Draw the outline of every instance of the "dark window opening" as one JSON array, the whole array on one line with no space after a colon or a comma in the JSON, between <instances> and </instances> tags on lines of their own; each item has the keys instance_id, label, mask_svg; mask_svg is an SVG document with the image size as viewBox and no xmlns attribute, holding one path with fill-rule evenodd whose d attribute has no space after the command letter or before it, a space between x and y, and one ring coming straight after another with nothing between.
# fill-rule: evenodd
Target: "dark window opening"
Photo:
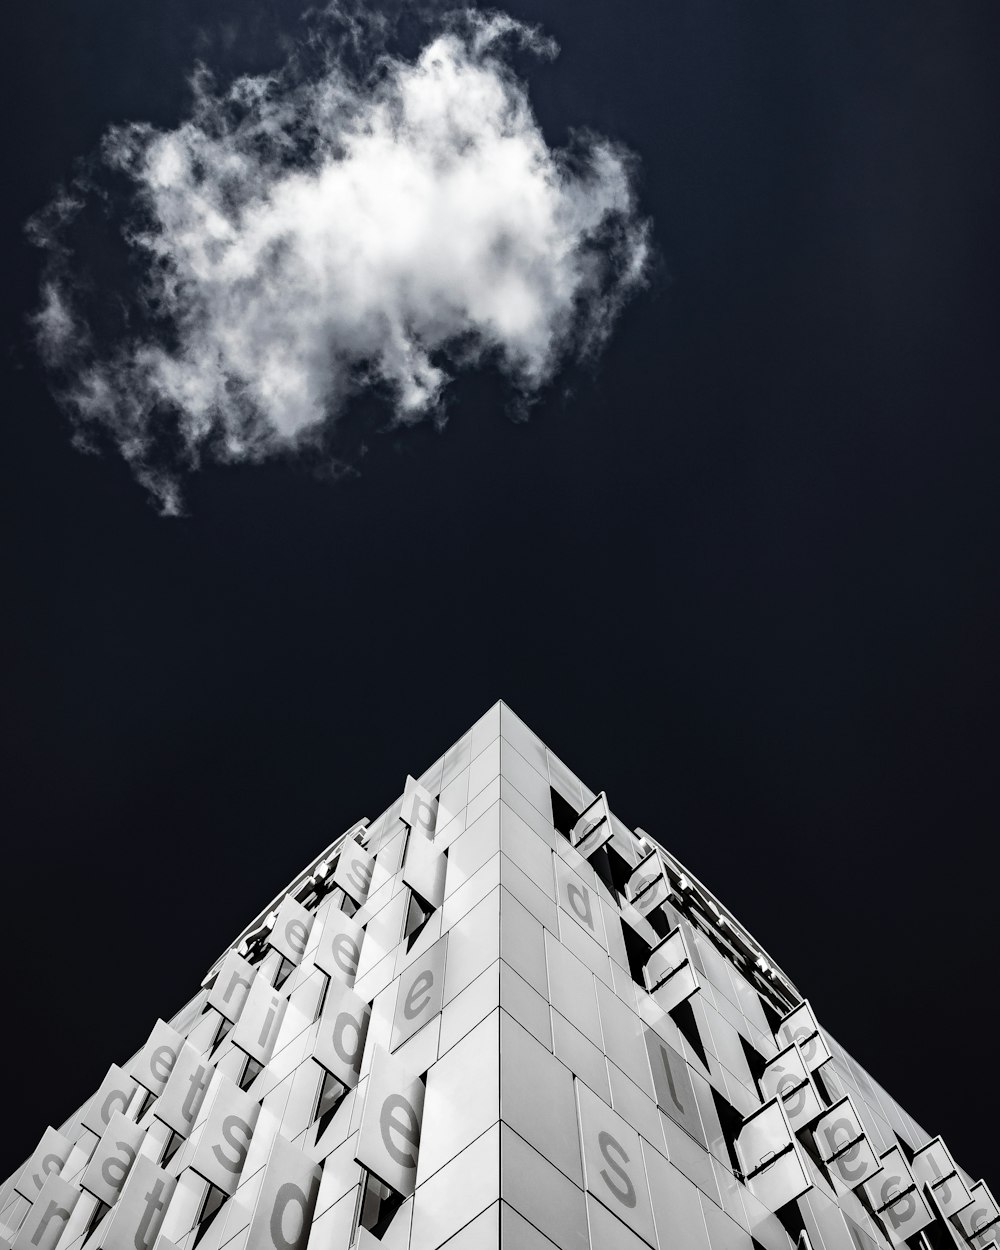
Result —
<instances>
[{"instance_id":1,"label":"dark window opening","mask_svg":"<svg viewBox=\"0 0 1000 1250\"><path fill-rule=\"evenodd\" d=\"M597 876L614 897L618 891L615 882L614 873L611 862L612 853L620 860L620 856L607 844L597 849L587 860L594 869Z\"/></svg>"},{"instance_id":2,"label":"dark window opening","mask_svg":"<svg viewBox=\"0 0 1000 1250\"><path fill-rule=\"evenodd\" d=\"M553 815L553 822L557 830L565 837L569 838L572 829L581 815L558 791L550 787Z\"/></svg>"},{"instance_id":3,"label":"dark window opening","mask_svg":"<svg viewBox=\"0 0 1000 1250\"><path fill-rule=\"evenodd\" d=\"M613 897L624 896L626 883L632 874L634 869L609 842L588 857L588 861Z\"/></svg>"},{"instance_id":4,"label":"dark window opening","mask_svg":"<svg viewBox=\"0 0 1000 1250\"><path fill-rule=\"evenodd\" d=\"M348 916L354 916L359 909L358 905L354 901L342 888L338 887L332 891L335 905Z\"/></svg>"},{"instance_id":5,"label":"dark window opening","mask_svg":"<svg viewBox=\"0 0 1000 1250\"><path fill-rule=\"evenodd\" d=\"M281 961L273 983L275 988L279 988L286 982L293 971L296 965L286 958L282 956Z\"/></svg>"},{"instance_id":6,"label":"dark window opening","mask_svg":"<svg viewBox=\"0 0 1000 1250\"><path fill-rule=\"evenodd\" d=\"M714 1087L710 1087L729 1156L731 1171L738 1177L743 1178L736 1149L736 1142L745 1119L740 1112L727 1101Z\"/></svg>"},{"instance_id":7,"label":"dark window opening","mask_svg":"<svg viewBox=\"0 0 1000 1250\"><path fill-rule=\"evenodd\" d=\"M907 1141L894 1131L893 1135L897 1144L907 1163L912 1164L914 1157L914 1152Z\"/></svg>"},{"instance_id":8,"label":"dark window opening","mask_svg":"<svg viewBox=\"0 0 1000 1250\"><path fill-rule=\"evenodd\" d=\"M366 1180L360 1196L358 1219L358 1227L366 1229L379 1242L388 1230L393 1220L403 1204L404 1198L370 1173L366 1173Z\"/></svg>"},{"instance_id":9,"label":"dark window opening","mask_svg":"<svg viewBox=\"0 0 1000 1250\"><path fill-rule=\"evenodd\" d=\"M178 1133L172 1132L162 1158L160 1162L160 1166L164 1166L174 1156L184 1140Z\"/></svg>"},{"instance_id":10,"label":"dark window opening","mask_svg":"<svg viewBox=\"0 0 1000 1250\"><path fill-rule=\"evenodd\" d=\"M407 951L411 950L433 913L433 909L427 907L415 892L411 890L406 922L404 928L404 937Z\"/></svg>"},{"instance_id":11,"label":"dark window opening","mask_svg":"<svg viewBox=\"0 0 1000 1250\"><path fill-rule=\"evenodd\" d=\"M263 1069L263 1065L248 1055L243 1072L238 1083L241 1090L248 1090L253 1082Z\"/></svg>"},{"instance_id":12,"label":"dark window opening","mask_svg":"<svg viewBox=\"0 0 1000 1250\"><path fill-rule=\"evenodd\" d=\"M634 982L641 986L645 987L644 974L644 968L649 959L651 947L626 921L622 926L625 947L629 963L629 970Z\"/></svg>"},{"instance_id":13,"label":"dark window opening","mask_svg":"<svg viewBox=\"0 0 1000 1250\"><path fill-rule=\"evenodd\" d=\"M223 1017L210 1048L210 1057L216 1051L223 1041L230 1033L234 1026L232 1022Z\"/></svg>"},{"instance_id":14,"label":"dark window opening","mask_svg":"<svg viewBox=\"0 0 1000 1250\"><path fill-rule=\"evenodd\" d=\"M702 1041L690 999L679 1004L670 1013L672 1019L677 1026L685 1040L689 1043L700 1059L705 1068L709 1068L708 1056Z\"/></svg>"},{"instance_id":15,"label":"dark window opening","mask_svg":"<svg viewBox=\"0 0 1000 1250\"><path fill-rule=\"evenodd\" d=\"M764 994L758 994L763 1010L772 1034L775 1035L783 1017L773 1006Z\"/></svg>"},{"instance_id":16,"label":"dark window opening","mask_svg":"<svg viewBox=\"0 0 1000 1250\"><path fill-rule=\"evenodd\" d=\"M933 1222L922 1229L921 1234L929 1244L932 1250L954 1250L955 1242L953 1233L949 1231L947 1223L938 1213ZM936 1203L932 1208L936 1210Z\"/></svg>"},{"instance_id":17,"label":"dark window opening","mask_svg":"<svg viewBox=\"0 0 1000 1250\"><path fill-rule=\"evenodd\" d=\"M85 1241L97 1227L100 1222L111 1209L109 1205L97 1199L95 1208L84 1235Z\"/></svg>"},{"instance_id":18,"label":"dark window opening","mask_svg":"<svg viewBox=\"0 0 1000 1250\"><path fill-rule=\"evenodd\" d=\"M755 1081L759 1082L769 1061L755 1049L741 1034L740 1039L748 1067Z\"/></svg>"},{"instance_id":19,"label":"dark window opening","mask_svg":"<svg viewBox=\"0 0 1000 1250\"><path fill-rule=\"evenodd\" d=\"M824 1067L812 1073L814 1082L821 1099L826 1106L830 1106L844 1095L825 1076L825 1068L832 1065L824 1065Z\"/></svg>"},{"instance_id":20,"label":"dark window opening","mask_svg":"<svg viewBox=\"0 0 1000 1250\"><path fill-rule=\"evenodd\" d=\"M842 1212L853 1241L858 1250L878 1250L878 1243L845 1212ZM952 1248L955 1242L949 1238Z\"/></svg>"},{"instance_id":21,"label":"dark window opening","mask_svg":"<svg viewBox=\"0 0 1000 1250\"><path fill-rule=\"evenodd\" d=\"M135 1118L136 1122L140 1122L147 1113L156 1100L156 1096L152 1092L143 1090L143 1100L139 1109L138 1113Z\"/></svg>"},{"instance_id":22,"label":"dark window opening","mask_svg":"<svg viewBox=\"0 0 1000 1250\"><path fill-rule=\"evenodd\" d=\"M330 1073L325 1073L318 1097L317 1104L313 1118L318 1124L317 1137L322 1137L347 1093L347 1087Z\"/></svg>"},{"instance_id":23,"label":"dark window opening","mask_svg":"<svg viewBox=\"0 0 1000 1250\"><path fill-rule=\"evenodd\" d=\"M203 1204L199 1218L197 1230L193 1244L195 1248L211 1226L226 1200L226 1194L216 1186L210 1185Z\"/></svg>"},{"instance_id":24,"label":"dark window opening","mask_svg":"<svg viewBox=\"0 0 1000 1250\"><path fill-rule=\"evenodd\" d=\"M789 1201L775 1213L791 1240L796 1244L797 1250L812 1250L804 1220L798 1201ZM800 1239L804 1235L805 1239L804 1243L800 1243Z\"/></svg>"}]
</instances>

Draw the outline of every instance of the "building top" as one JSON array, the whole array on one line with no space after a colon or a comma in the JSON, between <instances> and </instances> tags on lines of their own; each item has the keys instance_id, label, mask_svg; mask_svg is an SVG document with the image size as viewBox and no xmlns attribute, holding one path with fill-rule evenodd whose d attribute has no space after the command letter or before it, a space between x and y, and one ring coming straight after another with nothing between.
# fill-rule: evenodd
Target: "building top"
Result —
<instances>
[{"instance_id":1,"label":"building top","mask_svg":"<svg viewBox=\"0 0 1000 1250\"><path fill-rule=\"evenodd\" d=\"M350 825L260 912L210 966L199 990L122 1068L113 1064L101 1089L57 1129L49 1128L26 1164L0 1187L0 1250L374 1250L458 1250L512 1244L571 1250L889 1250L909 1240L912 1250L991 1250L1000 1214L985 1183L976 1183L832 1037L783 970L712 893L652 836L619 820L603 791L594 792L501 701L404 790L379 817ZM283 1221L289 1193L301 1210L293 1237Z\"/></svg>"}]
</instances>

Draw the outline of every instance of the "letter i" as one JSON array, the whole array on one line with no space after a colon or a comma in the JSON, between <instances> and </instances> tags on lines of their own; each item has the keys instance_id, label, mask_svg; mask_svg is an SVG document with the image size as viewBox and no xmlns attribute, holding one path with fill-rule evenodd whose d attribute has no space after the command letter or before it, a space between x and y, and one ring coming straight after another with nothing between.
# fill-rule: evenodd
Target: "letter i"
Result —
<instances>
[{"instance_id":1,"label":"letter i","mask_svg":"<svg viewBox=\"0 0 1000 1250\"><path fill-rule=\"evenodd\" d=\"M273 1022L275 1018L276 1009L280 1001L279 997L276 994L272 999L272 1004L265 1017L264 1024L259 1039L259 1045L267 1047L267 1039Z\"/></svg>"}]
</instances>

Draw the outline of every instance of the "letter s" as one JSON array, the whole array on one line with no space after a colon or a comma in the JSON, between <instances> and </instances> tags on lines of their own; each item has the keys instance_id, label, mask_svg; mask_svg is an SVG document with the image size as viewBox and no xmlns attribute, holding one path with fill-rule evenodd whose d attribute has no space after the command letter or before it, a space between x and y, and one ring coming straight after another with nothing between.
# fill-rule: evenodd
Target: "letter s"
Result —
<instances>
[{"instance_id":1,"label":"letter s","mask_svg":"<svg viewBox=\"0 0 1000 1250\"><path fill-rule=\"evenodd\" d=\"M224 1139L236 1152L236 1159L229 1158L218 1144L212 1146L212 1151L219 1163L229 1171L238 1175L241 1171L246 1158L251 1137L250 1127L236 1115L231 1115L224 1120L221 1131ZM242 1143L237 1137L236 1133L241 1133L245 1139Z\"/></svg>"},{"instance_id":2,"label":"letter s","mask_svg":"<svg viewBox=\"0 0 1000 1250\"><path fill-rule=\"evenodd\" d=\"M611 1151L616 1152L623 1163L629 1163L629 1157L619 1142L608 1131L601 1131L598 1136L598 1144L605 1161L625 1186L620 1188L612 1179L607 1171L602 1169L600 1176L614 1195L626 1207L630 1209L637 1205L637 1197L635 1189L628 1174L617 1160L611 1157Z\"/></svg>"}]
</instances>

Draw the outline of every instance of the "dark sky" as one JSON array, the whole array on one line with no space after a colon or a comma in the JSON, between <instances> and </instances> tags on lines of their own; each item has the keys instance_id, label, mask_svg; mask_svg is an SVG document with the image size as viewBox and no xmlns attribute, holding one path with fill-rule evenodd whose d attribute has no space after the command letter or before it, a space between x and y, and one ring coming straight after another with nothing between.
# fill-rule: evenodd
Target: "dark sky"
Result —
<instances>
[{"instance_id":1,"label":"dark sky","mask_svg":"<svg viewBox=\"0 0 1000 1250\"><path fill-rule=\"evenodd\" d=\"M832 1031L972 1173L996 1180L997 1083L986 1067L995 968L1000 650L997 292L1000 265L997 62L1000 11L992 0L789 2L521 0L510 11L545 25L563 46L559 60L530 69L533 103L553 143L582 123L623 141L642 159L641 210L653 217L660 264L654 284L629 305L596 371L572 370L523 424L509 420L496 378L470 375L452 388L447 431L375 438L361 477L334 484L288 463L203 471L189 486L187 519L161 520L119 460L78 454L27 343L24 317L35 301L40 263L22 227L110 123L133 117L174 125L188 104L184 78L199 53L226 72L267 69L299 22L301 0L54 0L5 6L5 366L3 434L3 772L6 1087L1 1176L143 1041L155 1017L178 1009L222 947L303 864L354 819L376 813L497 698L502 697L631 823L650 830L719 895L793 977Z\"/></svg>"}]
</instances>

